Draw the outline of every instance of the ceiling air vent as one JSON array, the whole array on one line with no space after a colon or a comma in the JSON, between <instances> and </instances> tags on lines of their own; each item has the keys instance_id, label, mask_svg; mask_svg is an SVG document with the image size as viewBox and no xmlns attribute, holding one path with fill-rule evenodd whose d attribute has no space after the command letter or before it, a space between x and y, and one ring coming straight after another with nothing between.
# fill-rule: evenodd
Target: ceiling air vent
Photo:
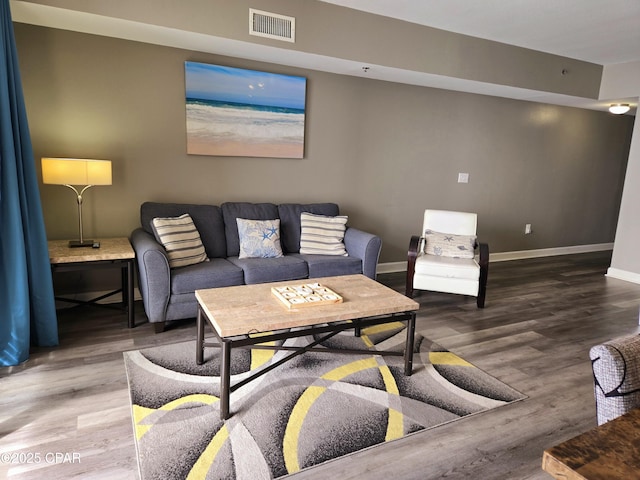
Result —
<instances>
[{"instance_id":1,"label":"ceiling air vent","mask_svg":"<svg viewBox=\"0 0 640 480\"><path fill-rule=\"evenodd\" d=\"M267 12L254 9L250 9L249 22L249 31L250 35L258 36L291 42L295 42L295 18Z\"/></svg>"}]
</instances>

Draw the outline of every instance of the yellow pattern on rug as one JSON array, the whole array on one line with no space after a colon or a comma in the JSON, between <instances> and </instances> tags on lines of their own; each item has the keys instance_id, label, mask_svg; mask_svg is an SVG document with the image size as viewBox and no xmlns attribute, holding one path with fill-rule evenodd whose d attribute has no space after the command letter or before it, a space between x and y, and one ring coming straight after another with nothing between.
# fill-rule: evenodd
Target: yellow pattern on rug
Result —
<instances>
[{"instance_id":1,"label":"yellow pattern on rug","mask_svg":"<svg viewBox=\"0 0 640 480\"><path fill-rule=\"evenodd\" d=\"M300 467L298 459L298 446L299 437L305 417L317 399L326 391L328 387L312 386L306 389L296 403L290 415L285 432L283 443L283 451L285 463L288 473L300 472ZM321 378L325 380L338 381L354 373L373 368L378 368L381 373L387 392L394 395L399 395L398 387L387 365L379 365L375 357L371 357L346 364L324 374ZM386 436L386 440L403 437L403 418L402 413L395 409L389 408L389 416Z\"/></svg>"},{"instance_id":2,"label":"yellow pattern on rug","mask_svg":"<svg viewBox=\"0 0 640 480\"><path fill-rule=\"evenodd\" d=\"M432 365L450 365L470 367L475 367L470 363L456 355L450 352L429 352L429 359Z\"/></svg>"},{"instance_id":3,"label":"yellow pattern on rug","mask_svg":"<svg viewBox=\"0 0 640 480\"><path fill-rule=\"evenodd\" d=\"M385 441L387 441L402 437L404 433L403 430L403 416L401 412L396 409L389 407L389 416ZM388 366L384 365L379 367L387 392L394 395L399 396L400 393L396 382Z\"/></svg>"},{"instance_id":4,"label":"yellow pattern on rug","mask_svg":"<svg viewBox=\"0 0 640 480\"><path fill-rule=\"evenodd\" d=\"M253 349L251 352L251 363L250 370L254 370L269 362L273 357L276 351L272 350ZM265 345L274 346L275 344L275 340L270 342L266 342L260 345Z\"/></svg>"},{"instance_id":5,"label":"yellow pattern on rug","mask_svg":"<svg viewBox=\"0 0 640 480\"><path fill-rule=\"evenodd\" d=\"M220 399L219 398L208 394L192 394L174 400L157 409L148 408L133 404L132 409L134 419L136 435L138 440L153 427L153 424L144 424L142 423L148 416L157 411L171 411L185 404L190 403L212 404Z\"/></svg>"},{"instance_id":6,"label":"yellow pattern on rug","mask_svg":"<svg viewBox=\"0 0 640 480\"><path fill-rule=\"evenodd\" d=\"M206 478L207 473L209 470L220 450L229 437L229 432L226 424L224 424L216 434L205 450L200 456L189 473L186 480L194 480Z\"/></svg>"},{"instance_id":7,"label":"yellow pattern on rug","mask_svg":"<svg viewBox=\"0 0 640 480\"><path fill-rule=\"evenodd\" d=\"M385 324L363 328L361 338L364 342L365 346L369 348L374 347L374 343L369 337L376 334L396 330L401 329L405 326L400 322L392 322L394 323Z\"/></svg>"}]
</instances>

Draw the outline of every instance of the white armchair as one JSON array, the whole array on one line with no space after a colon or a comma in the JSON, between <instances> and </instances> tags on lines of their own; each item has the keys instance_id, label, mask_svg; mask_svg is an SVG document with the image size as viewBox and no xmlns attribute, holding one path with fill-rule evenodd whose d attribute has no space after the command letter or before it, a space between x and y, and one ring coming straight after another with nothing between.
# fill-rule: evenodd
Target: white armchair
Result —
<instances>
[{"instance_id":1,"label":"white armchair","mask_svg":"<svg viewBox=\"0 0 640 480\"><path fill-rule=\"evenodd\" d=\"M412 236L409 247L407 268L406 295L412 297L415 289L467 295L477 297L477 308L484 308L488 273L489 249L487 243L479 243L476 238L477 224L477 214L472 213L437 210L425 210L422 235Z\"/></svg>"}]
</instances>

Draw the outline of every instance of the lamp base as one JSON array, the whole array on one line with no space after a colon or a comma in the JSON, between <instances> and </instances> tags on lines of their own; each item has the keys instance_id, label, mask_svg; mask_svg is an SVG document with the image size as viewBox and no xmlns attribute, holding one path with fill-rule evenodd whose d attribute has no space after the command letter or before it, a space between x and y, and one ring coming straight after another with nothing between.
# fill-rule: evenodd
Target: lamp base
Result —
<instances>
[{"instance_id":1,"label":"lamp base","mask_svg":"<svg viewBox=\"0 0 640 480\"><path fill-rule=\"evenodd\" d=\"M73 241L69 241L69 247L71 248L84 247L93 247L95 241L91 240L83 240L82 242L78 240L71 240Z\"/></svg>"}]
</instances>

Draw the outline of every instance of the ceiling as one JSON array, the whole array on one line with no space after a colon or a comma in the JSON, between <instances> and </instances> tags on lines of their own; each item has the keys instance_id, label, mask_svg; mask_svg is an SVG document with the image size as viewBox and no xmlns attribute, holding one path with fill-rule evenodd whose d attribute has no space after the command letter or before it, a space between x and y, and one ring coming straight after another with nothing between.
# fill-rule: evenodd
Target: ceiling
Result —
<instances>
[{"instance_id":1,"label":"ceiling","mask_svg":"<svg viewBox=\"0 0 640 480\"><path fill-rule=\"evenodd\" d=\"M325 2L453 32L463 34L603 65L640 61L640 0L382 0L320 0Z\"/></svg>"},{"instance_id":2,"label":"ceiling","mask_svg":"<svg viewBox=\"0 0 640 480\"><path fill-rule=\"evenodd\" d=\"M325 2L441 29L604 65L640 61L640 0L320 0ZM631 103L632 109L628 114L635 114L638 98L592 99L543 92L375 65L363 73L363 63L286 49L193 33L152 25L18 0L10 0L13 21L150 43L335 73L436 88L604 111L611 102Z\"/></svg>"},{"instance_id":3,"label":"ceiling","mask_svg":"<svg viewBox=\"0 0 640 480\"><path fill-rule=\"evenodd\" d=\"M640 61L640 0L416 0L319 0L324 2L444 30L602 65L608 65ZM600 110L606 110L611 101L627 102L633 106L630 114L634 114L638 103L637 98L627 98L595 100L508 88L490 87L452 79L448 82L423 83L407 81L400 72L399 80L424 85L540 102Z\"/></svg>"}]
</instances>

